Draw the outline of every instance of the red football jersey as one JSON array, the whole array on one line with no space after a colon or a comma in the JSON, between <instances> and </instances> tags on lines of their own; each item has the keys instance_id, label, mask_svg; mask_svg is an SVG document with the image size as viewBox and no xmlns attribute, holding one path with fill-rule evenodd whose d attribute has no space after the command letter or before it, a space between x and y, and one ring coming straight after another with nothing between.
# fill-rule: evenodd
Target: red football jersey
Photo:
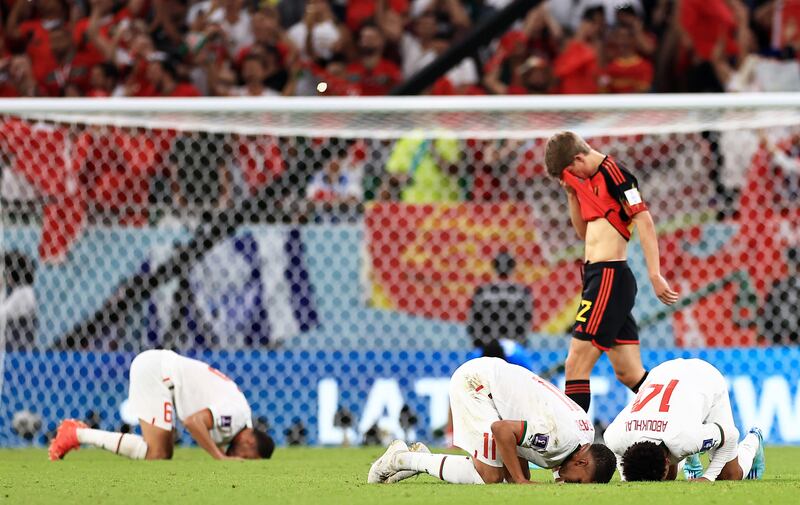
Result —
<instances>
[{"instance_id":1,"label":"red football jersey","mask_svg":"<svg viewBox=\"0 0 800 505\"><path fill-rule=\"evenodd\" d=\"M566 171L563 173L564 181L576 191L581 209L581 214L584 220L591 221L601 218L607 219L627 241L631 238L632 217L638 213L645 211L647 207L639 193L637 180L632 174L617 164L612 158L607 156L603 161L595 174L586 179L579 178Z\"/></svg>"}]
</instances>

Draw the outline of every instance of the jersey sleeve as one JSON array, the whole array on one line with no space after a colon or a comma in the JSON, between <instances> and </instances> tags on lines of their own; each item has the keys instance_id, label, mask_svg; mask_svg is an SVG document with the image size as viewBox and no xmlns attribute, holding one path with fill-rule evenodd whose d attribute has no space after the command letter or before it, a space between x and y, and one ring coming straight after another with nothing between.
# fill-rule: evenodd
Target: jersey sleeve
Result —
<instances>
[{"instance_id":1,"label":"jersey sleeve","mask_svg":"<svg viewBox=\"0 0 800 505\"><path fill-rule=\"evenodd\" d=\"M737 457L739 432L735 425L725 426L714 424L703 424L704 430L709 426L713 426L717 431L717 433L722 433L723 439L719 440L716 446L709 449L710 462L703 476L707 479L713 481L717 478L723 467L729 462ZM709 434L714 432L708 429ZM705 439L704 444L706 444L708 439Z\"/></svg>"},{"instance_id":2,"label":"jersey sleeve","mask_svg":"<svg viewBox=\"0 0 800 505\"><path fill-rule=\"evenodd\" d=\"M217 444L221 444L229 442L237 433L246 427L252 426L251 412L249 408L245 408L236 402L224 402L208 406L213 420L213 426L211 430L212 438Z\"/></svg>"},{"instance_id":3,"label":"jersey sleeve","mask_svg":"<svg viewBox=\"0 0 800 505\"><path fill-rule=\"evenodd\" d=\"M721 427L714 423L704 423L699 428L687 429L683 430L676 452L680 451L680 454L674 454L681 459L689 455L710 451L719 447L723 440L723 431Z\"/></svg>"},{"instance_id":4,"label":"jersey sleeve","mask_svg":"<svg viewBox=\"0 0 800 505\"><path fill-rule=\"evenodd\" d=\"M517 446L542 451L547 450L551 443L551 428L542 424L523 420L521 426L521 435L517 441Z\"/></svg>"},{"instance_id":5,"label":"jersey sleeve","mask_svg":"<svg viewBox=\"0 0 800 505\"><path fill-rule=\"evenodd\" d=\"M608 157L603 165L607 175L609 191L621 204L629 216L633 216L648 209L639 191L637 179L628 171L618 165Z\"/></svg>"},{"instance_id":6,"label":"jersey sleeve","mask_svg":"<svg viewBox=\"0 0 800 505\"><path fill-rule=\"evenodd\" d=\"M603 440L605 445L617 456L620 461L622 456L627 448L624 445L622 434L622 423L614 421L609 425L603 434Z\"/></svg>"}]
</instances>

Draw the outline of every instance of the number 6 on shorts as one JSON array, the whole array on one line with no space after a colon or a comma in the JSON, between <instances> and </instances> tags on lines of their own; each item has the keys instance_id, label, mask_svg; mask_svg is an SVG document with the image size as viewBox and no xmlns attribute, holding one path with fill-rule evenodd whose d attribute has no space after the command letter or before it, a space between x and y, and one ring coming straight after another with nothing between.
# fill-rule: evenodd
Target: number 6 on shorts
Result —
<instances>
[{"instance_id":1,"label":"number 6 on shorts","mask_svg":"<svg viewBox=\"0 0 800 505\"><path fill-rule=\"evenodd\" d=\"M164 422L167 423L172 423L173 419L173 407L171 402L164 402Z\"/></svg>"}]
</instances>

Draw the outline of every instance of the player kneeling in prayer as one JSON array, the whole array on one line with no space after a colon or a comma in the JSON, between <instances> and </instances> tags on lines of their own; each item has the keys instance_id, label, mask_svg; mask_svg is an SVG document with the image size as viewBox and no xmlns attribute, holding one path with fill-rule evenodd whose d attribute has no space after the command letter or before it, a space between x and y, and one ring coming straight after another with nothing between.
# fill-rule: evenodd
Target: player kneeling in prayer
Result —
<instances>
[{"instance_id":1,"label":"player kneeling in prayer","mask_svg":"<svg viewBox=\"0 0 800 505\"><path fill-rule=\"evenodd\" d=\"M234 382L216 369L200 361L184 357L167 350L148 350L135 357L130 368L129 405L132 411L139 419L142 436L90 429L82 422L69 419L62 422L49 449L50 460L63 459L67 453L83 444L101 448L132 459L171 459L174 447L173 424L176 415L198 444L216 459L250 459L269 458L274 450L274 442L267 434L253 428L251 409L245 397Z\"/></svg>"},{"instance_id":2,"label":"player kneeling in prayer","mask_svg":"<svg viewBox=\"0 0 800 505\"><path fill-rule=\"evenodd\" d=\"M608 482L615 471L615 456L605 445L593 444L594 428L585 411L557 388L526 369L497 358L479 358L466 362L457 369L450 380L450 402L452 411L454 444L467 452L470 456L431 454L424 445L418 443L409 448L403 441L394 441L383 456L372 465L368 477L368 483L393 483L424 472L450 483L471 484L498 483L504 482L531 484L528 462L557 471L556 481L577 483Z\"/></svg>"},{"instance_id":3,"label":"player kneeling in prayer","mask_svg":"<svg viewBox=\"0 0 800 505\"><path fill-rule=\"evenodd\" d=\"M605 443L618 456L623 480L634 481L658 481L675 479L679 462L686 459L684 471L689 479L702 481L760 479L764 473L765 465L762 434L758 428L752 428L740 443L739 433L734 423L726 381L720 372L709 363L698 359L674 359L652 369L635 399L613 421L604 434ZM710 458L709 465L704 474L697 454L708 451Z\"/></svg>"}]
</instances>

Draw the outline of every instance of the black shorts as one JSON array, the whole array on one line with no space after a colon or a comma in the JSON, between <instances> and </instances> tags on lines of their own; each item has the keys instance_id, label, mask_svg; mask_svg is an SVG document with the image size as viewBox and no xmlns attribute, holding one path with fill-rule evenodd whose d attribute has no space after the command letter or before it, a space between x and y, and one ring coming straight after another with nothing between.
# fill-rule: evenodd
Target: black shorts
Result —
<instances>
[{"instance_id":1,"label":"black shorts","mask_svg":"<svg viewBox=\"0 0 800 505\"><path fill-rule=\"evenodd\" d=\"M573 328L573 337L590 342L599 349L605 351L616 345L623 344L639 344L638 327L631 313L637 292L635 277L625 261L608 261L610 262L588 263L584 266L584 275L582 299Z\"/></svg>"}]
</instances>

